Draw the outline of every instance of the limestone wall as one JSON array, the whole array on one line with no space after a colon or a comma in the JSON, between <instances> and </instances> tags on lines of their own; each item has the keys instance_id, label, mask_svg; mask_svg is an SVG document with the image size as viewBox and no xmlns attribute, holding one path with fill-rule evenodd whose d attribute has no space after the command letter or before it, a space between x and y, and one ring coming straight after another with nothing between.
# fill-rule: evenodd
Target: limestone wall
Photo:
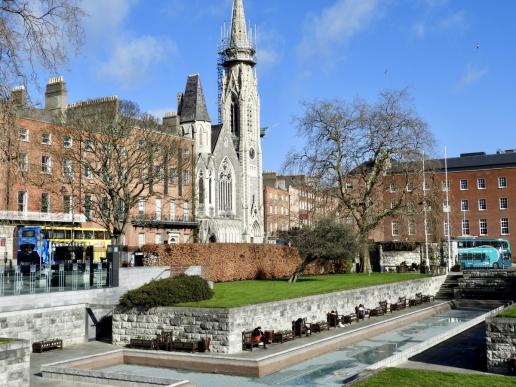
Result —
<instances>
[{"instance_id":1,"label":"limestone wall","mask_svg":"<svg viewBox=\"0 0 516 387\"><path fill-rule=\"evenodd\" d=\"M183 339L196 340L203 336L212 336L212 352L234 353L241 351L241 331L259 326L264 330L272 329L277 330L291 329L291 321L302 316L313 322L326 319L326 313L335 308L341 314L352 312L355 306L362 302L366 307L377 306L379 301L384 300L391 302L397 301L399 296L413 297L418 292L435 295L444 281L446 276L440 276L333 293L229 309L179 308L157 308L144 312L132 311L127 313L115 312L113 316L113 343L117 345L129 344L130 338L143 337L154 337L163 330L169 330L179 333Z\"/></svg>"},{"instance_id":2,"label":"limestone wall","mask_svg":"<svg viewBox=\"0 0 516 387\"><path fill-rule=\"evenodd\" d=\"M61 338L64 345L83 343L86 339L86 305L82 304L70 306L46 308L0 313L0 337L24 339L30 342L53 338Z\"/></svg>"},{"instance_id":3,"label":"limestone wall","mask_svg":"<svg viewBox=\"0 0 516 387\"><path fill-rule=\"evenodd\" d=\"M0 386L11 387L24 387L29 386L30 376L30 356L31 350L29 341L23 340L17 340L4 344L0 344Z\"/></svg>"},{"instance_id":4,"label":"limestone wall","mask_svg":"<svg viewBox=\"0 0 516 387\"><path fill-rule=\"evenodd\" d=\"M486 333L487 355L487 366L488 372L503 374L508 374L510 370L509 365L509 360L516 357L516 318L507 318L495 317L486 320Z\"/></svg>"}]
</instances>

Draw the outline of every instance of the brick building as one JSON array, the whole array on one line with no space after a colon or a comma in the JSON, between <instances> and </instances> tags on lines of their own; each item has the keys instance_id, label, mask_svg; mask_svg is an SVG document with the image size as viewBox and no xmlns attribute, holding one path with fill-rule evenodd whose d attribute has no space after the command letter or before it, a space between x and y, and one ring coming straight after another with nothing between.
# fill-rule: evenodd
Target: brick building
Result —
<instances>
[{"instance_id":1,"label":"brick building","mask_svg":"<svg viewBox=\"0 0 516 387\"><path fill-rule=\"evenodd\" d=\"M13 98L17 103L15 127L8 130L12 138L3 141L4 153L11 155L11 162L4 161L0 173L0 257L16 255L15 237L17 225L30 225L84 228L100 228L99 223L88 204L92 197L86 187L91 186L94 191L95 186L87 172L56 158L56 150L62 149L71 152L87 152L88 144L68 136L58 135L66 129L59 125L59 116L68 109L82 105L117 101L115 96L68 105L66 86L62 77L52 77L46 86L45 103L43 109L27 105L24 88L18 88L13 91ZM156 182L154 187L155 195L147 195L133 208L129 210L129 223L126 228L124 244L132 251L147 243L186 243L193 240L193 230L198 226L192 216L191 170L187 168L181 173L164 173L163 179ZM179 144L181 155L189 159L194 158L193 140L169 133L163 128L162 136ZM71 174L73 185L67 183L66 174Z\"/></svg>"},{"instance_id":2,"label":"brick building","mask_svg":"<svg viewBox=\"0 0 516 387\"><path fill-rule=\"evenodd\" d=\"M448 159L448 189L446 184L444 159L427 161L425 178L427 185L426 193L433 202L427 210L427 233L431 241L447 239L447 208L450 214L450 237L470 236L508 239L513 247L516 246L516 189L516 150L500 151L495 154L471 153ZM385 219L382 227L375 240L425 241L424 213L421 209L412 217L408 216ZM384 194L385 205L389 205L397 190L407 188L400 184L400 177L394 174L386 177L389 187ZM448 193L449 207L446 207L446 193ZM421 176L418 175L416 184L421 184Z\"/></svg>"}]
</instances>

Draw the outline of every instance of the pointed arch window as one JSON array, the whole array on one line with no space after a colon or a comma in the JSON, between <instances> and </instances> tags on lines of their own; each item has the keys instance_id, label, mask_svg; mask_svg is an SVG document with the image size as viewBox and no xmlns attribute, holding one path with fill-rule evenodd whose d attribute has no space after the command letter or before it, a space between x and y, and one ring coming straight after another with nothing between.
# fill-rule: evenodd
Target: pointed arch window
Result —
<instances>
[{"instance_id":1,"label":"pointed arch window","mask_svg":"<svg viewBox=\"0 0 516 387\"><path fill-rule=\"evenodd\" d=\"M238 98L234 95L232 96L231 105L231 132L234 136L239 137L240 133L240 112Z\"/></svg>"},{"instance_id":2,"label":"pointed arch window","mask_svg":"<svg viewBox=\"0 0 516 387\"><path fill-rule=\"evenodd\" d=\"M199 204L200 206L204 206L205 202L205 189L204 174L201 172L200 171L198 183L199 191Z\"/></svg>"},{"instance_id":3,"label":"pointed arch window","mask_svg":"<svg viewBox=\"0 0 516 387\"><path fill-rule=\"evenodd\" d=\"M232 169L228 160L229 159L225 159L221 165L221 169L219 175L219 211L229 212L233 211L233 176Z\"/></svg>"},{"instance_id":4,"label":"pointed arch window","mask_svg":"<svg viewBox=\"0 0 516 387\"><path fill-rule=\"evenodd\" d=\"M254 123L253 121L254 117L253 112L252 101L249 101L249 105L247 109L247 126L248 132L252 132L254 128Z\"/></svg>"}]
</instances>

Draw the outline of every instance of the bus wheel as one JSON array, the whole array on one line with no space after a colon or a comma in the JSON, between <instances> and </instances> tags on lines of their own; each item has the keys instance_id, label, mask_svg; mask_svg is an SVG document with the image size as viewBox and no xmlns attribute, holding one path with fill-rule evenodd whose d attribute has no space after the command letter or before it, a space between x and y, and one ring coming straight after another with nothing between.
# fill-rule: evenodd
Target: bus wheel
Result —
<instances>
[{"instance_id":1,"label":"bus wheel","mask_svg":"<svg viewBox=\"0 0 516 387\"><path fill-rule=\"evenodd\" d=\"M499 264L498 263L494 263L493 265L493 269L499 269Z\"/></svg>"}]
</instances>

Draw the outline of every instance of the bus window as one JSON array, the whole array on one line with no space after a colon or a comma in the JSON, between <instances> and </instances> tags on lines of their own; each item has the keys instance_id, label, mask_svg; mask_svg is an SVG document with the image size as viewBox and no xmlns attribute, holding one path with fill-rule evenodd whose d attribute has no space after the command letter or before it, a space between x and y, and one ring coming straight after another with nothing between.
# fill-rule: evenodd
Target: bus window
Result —
<instances>
[{"instance_id":1,"label":"bus window","mask_svg":"<svg viewBox=\"0 0 516 387\"><path fill-rule=\"evenodd\" d=\"M106 233L103 231L96 231L94 232L95 236L95 239L100 240L105 240L106 238Z\"/></svg>"},{"instance_id":2,"label":"bus window","mask_svg":"<svg viewBox=\"0 0 516 387\"><path fill-rule=\"evenodd\" d=\"M72 239L71 230L64 230L64 239Z\"/></svg>"},{"instance_id":3,"label":"bus window","mask_svg":"<svg viewBox=\"0 0 516 387\"><path fill-rule=\"evenodd\" d=\"M82 230L73 230L74 235L74 239L80 240L83 239L83 234Z\"/></svg>"},{"instance_id":4,"label":"bus window","mask_svg":"<svg viewBox=\"0 0 516 387\"><path fill-rule=\"evenodd\" d=\"M22 237L27 238L31 238L36 236L35 234L35 230L22 230Z\"/></svg>"},{"instance_id":5,"label":"bus window","mask_svg":"<svg viewBox=\"0 0 516 387\"><path fill-rule=\"evenodd\" d=\"M83 238L89 240L94 239L94 232L90 230L84 230L83 233Z\"/></svg>"},{"instance_id":6,"label":"bus window","mask_svg":"<svg viewBox=\"0 0 516 387\"><path fill-rule=\"evenodd\" d=\"M64 230L52 230L52 239L65 239L65 234Z\"/></svg>"}]
</instances>

